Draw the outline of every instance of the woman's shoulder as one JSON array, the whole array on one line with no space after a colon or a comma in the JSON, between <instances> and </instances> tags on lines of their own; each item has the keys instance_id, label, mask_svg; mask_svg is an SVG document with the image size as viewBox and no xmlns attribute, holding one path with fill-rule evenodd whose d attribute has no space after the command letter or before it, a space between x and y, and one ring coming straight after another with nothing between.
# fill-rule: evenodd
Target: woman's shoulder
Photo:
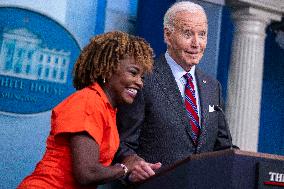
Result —
<instances>
[{"instance_id":1,"label":"woman's shoulder","mask_svg":"<svg viewBox=\"0 0 284 189\"><path fill-rule=\"evenodd\" d=\"M55 112L61 112L66 110L70 111L71 110L83 111L87 108L91 108L88 106L91 104L93 105L90 107L98 106L102 104L101 102L100 95L98 92L91 87L86 87L82 89L77 91L69 96L56 106L54 109Z\"/></svg>"}]
</instances>

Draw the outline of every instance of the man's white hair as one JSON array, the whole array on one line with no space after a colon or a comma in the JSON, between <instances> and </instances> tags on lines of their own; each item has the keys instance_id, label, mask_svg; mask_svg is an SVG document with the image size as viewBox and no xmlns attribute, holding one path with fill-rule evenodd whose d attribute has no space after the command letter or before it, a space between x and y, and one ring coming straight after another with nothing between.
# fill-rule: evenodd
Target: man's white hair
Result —
<instances>
[{"instance_id":1,"label":"man's white hair","mask_svg":"<svg viewBox=\"0 0 284 189\"><path fill-rule=\"evenodd\" d=\"M175 17L178 12L181 12L186 11L192 13L199 11L201 11L206 15L205 11L202 6L199 5L195 3L187 1L181 1L173 4L167 11L164 16L164 20L163 22L164 28L167 28L171 30L172 32L174 29L174 25Z\"/></svg>"}]
</instances>

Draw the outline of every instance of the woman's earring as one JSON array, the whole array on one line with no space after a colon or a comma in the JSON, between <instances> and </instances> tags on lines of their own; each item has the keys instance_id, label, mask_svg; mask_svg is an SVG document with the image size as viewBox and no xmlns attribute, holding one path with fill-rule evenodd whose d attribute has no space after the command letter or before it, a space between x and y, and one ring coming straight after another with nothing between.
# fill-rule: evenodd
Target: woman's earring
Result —
<instances>
[{"instance_id":1,"label":"woman's earring","mask_svg":"<svg viewBox=\"0 0 284 189\"><path fill-rule=\"evenodd\" d=\"M106 81L105 77L104 79L103 77L103 83L107 82Z\"/></svg>"}]
</instances>

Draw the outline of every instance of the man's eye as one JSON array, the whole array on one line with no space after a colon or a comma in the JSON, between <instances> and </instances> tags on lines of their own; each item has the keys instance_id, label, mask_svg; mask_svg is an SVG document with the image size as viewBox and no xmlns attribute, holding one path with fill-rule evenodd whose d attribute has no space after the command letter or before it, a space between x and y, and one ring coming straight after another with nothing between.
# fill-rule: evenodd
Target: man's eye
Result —
<instances>
[{"instance_id":1,"label":"man's eye","mask_svg":"<svg viewBox=\"0 0 284 189\"><path fill-rule=\"evenodd\" d=\"M192 33L190 32L184 32L184 36L188 38L192 36Z\"/></svg>"},{"instance_id":2,"label":"man's eye","mask_svg":"<svg viewBox=\"0 0 284 189\"><path fill-rule=\"evenodd\" d=\"M206 36L206 32L200 32L199 35L202 36Z\"/></svg>"}]
</instances>

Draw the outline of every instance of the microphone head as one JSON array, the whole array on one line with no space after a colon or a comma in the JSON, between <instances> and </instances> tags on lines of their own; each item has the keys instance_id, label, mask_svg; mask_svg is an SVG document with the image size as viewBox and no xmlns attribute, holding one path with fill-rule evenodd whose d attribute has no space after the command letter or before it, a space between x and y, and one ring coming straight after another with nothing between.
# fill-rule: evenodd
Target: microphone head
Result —
<instances>
[{"instance_id":1,"label":"microphone head","mask_svg":"<svg viewBox=\"0 0 284 189\"><path fill-rule=\"evenodd\" d=\"M218 105L214 105L214 110L217 111L222 111L222 108Z\"/></svg>"}]
</instances>

